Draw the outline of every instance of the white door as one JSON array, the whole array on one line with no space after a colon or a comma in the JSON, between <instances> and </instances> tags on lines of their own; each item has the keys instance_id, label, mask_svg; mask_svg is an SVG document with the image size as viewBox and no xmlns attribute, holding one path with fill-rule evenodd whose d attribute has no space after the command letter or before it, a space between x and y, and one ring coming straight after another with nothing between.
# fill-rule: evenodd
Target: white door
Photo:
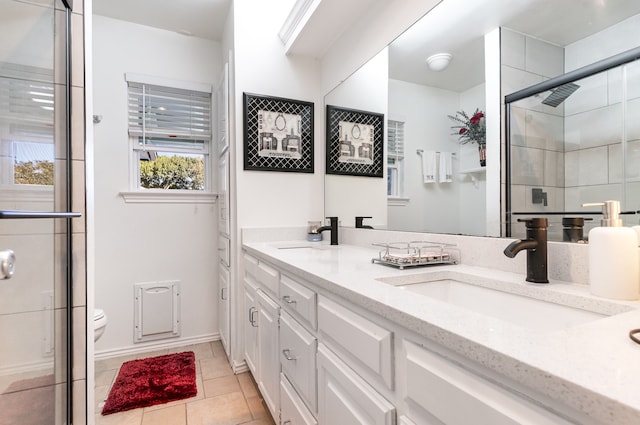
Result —
<instances>
[{"instance_id":1,"label":"white door","mask_svg":"<svg viewBox=\"0 0 640 425\"><path fill-rule=\"evenodd\" d=\"M258 346L258 336L257 332L258 328L258 310L256 300L256 288L247 281L245 279L244 310L244 316L245 356L246 363L256 379L257 379L257 372L256 368L257 364Z\"/></svg>"},{"instance_id":2,"label":"white door","mask_svg":"<svg viewBox=\"0 0 640 425\"><path fill-rule=\"evenodd\" d=\"M72 218L81 215L70 213L71 174L68 96L71 90L65 83L66 72L64 68L67 37L66 23L72 14L62 2L32 2L5 0L0 2L0 166L0 420L3 425L45 424L60 425L69 423L71 415L71 384L74 378L70 352L85 354L84 346L72 347L74 325L71 305L72 273L80 271L83 267L74 267L71 248ZM74 236L74 243L83 240Z\"/></svg>"},{"instance_id":3,"label":"white door","mask_svg":"<svg viewBox=\"0 0 640 425\"><path fill-rule=\"evenodd\" d=\"M219 285L218 306L219 330L223 347L228 358L230 355L230 326L229 289L229 270L224 265L220 264L219 267Z\"/></svg>"}]
</instances>

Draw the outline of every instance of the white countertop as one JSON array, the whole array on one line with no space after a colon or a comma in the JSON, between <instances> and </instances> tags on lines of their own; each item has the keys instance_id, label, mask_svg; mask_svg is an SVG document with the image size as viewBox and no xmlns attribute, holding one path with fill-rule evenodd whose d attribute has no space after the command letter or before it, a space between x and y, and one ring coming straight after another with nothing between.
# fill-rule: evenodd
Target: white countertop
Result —
<instances>
[{"instance_id":1,"label":"white countertop","mask_svg":"<svg viewBox=\"0 0 640 425\"><path fill-rule=\"evenodd\" d=\"M586 286L551 280L548 285L526 283L523 275L460 264L432 267L408 268L404 270L372 263L371 259L378 256L378 249L347 245L332 246L318 243L315 248L281 249L277 246L296 246L293 242L256 243L242 245L247 252L271 263L286 272L294 274L313 284L421 335L467 358L607 424L640 425L640 347L628 338L628 331L640 327L640 303L603 300L590 295ZM625 312L558 331L534 331L404 290L376 279L388 277L400 278L418 274L451 271L474 275L481 279L495 279L522 291L544 291L548 300L582 299L591 308L611 313L611 309Z\"/></svg>"}]
</instances>

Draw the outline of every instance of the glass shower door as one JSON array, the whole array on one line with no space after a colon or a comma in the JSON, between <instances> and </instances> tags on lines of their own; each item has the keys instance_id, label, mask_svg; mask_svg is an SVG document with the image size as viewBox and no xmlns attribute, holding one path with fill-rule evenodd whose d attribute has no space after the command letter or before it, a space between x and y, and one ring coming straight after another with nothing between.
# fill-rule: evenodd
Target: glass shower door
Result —
<instances>
[{"instance_id":1,"label":"glass shower door","mask_svg":"<svg viewBox=\"0 0 640 425\"><path fill-rule=\"evenodd\" d=\"M67 31L68 11L60 0L35 0L28 2L13 0L0 0L0 259L0 274L4 279L0 280L0 403L0 423L8 425L70 424L70 317L70 217L78 215L69 214L69 155L67 55ZM15 254L15 269L6 261L10 253Z\"/></svg>"}]
</instances>

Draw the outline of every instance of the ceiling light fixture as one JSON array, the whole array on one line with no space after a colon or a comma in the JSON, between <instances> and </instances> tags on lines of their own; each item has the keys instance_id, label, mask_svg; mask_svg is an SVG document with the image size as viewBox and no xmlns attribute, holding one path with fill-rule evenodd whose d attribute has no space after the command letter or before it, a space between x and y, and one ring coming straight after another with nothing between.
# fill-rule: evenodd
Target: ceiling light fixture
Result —
<instances>
[{"instance_id":1,"label":"ceiling light fixture","mask_svg":"<svg viewBox=\"0 0 640 425\"><path fill-rule=\"evenodd\" d=\"M452 55L448 53L437 53L427 58L427 62L430 69L437 72L444 70L449 64L451 60Z\"/></svg>"}]
</instances>

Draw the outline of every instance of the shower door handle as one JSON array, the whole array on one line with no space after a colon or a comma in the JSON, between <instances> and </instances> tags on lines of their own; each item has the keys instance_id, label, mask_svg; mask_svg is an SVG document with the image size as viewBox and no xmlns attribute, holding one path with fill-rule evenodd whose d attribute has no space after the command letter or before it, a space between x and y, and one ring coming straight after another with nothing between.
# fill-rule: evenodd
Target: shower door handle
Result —
<instances>
[{"instance_id":1,"label":"shower door handle","mask_svg":"<svg viewBox=\"0 0 640 425\"><path fill-rule=\"evenodd\" d=\"M45 212L39 211L17 210L0 210L0 219L38 219L61 218L73 218L80 217L82 213L76 212Z\"/></svg>"},{"instance_id":2,"label":"shower door handle","mask_svg":"<svg viewBox=\"0 0 640 425\"><path fill-rule=\"evenodd\" d=\"M15 255L13 251L9 249L0 251L0 280L4 280L9 279L13 276L15 268Z\"/></svg>"}]
</instances>

